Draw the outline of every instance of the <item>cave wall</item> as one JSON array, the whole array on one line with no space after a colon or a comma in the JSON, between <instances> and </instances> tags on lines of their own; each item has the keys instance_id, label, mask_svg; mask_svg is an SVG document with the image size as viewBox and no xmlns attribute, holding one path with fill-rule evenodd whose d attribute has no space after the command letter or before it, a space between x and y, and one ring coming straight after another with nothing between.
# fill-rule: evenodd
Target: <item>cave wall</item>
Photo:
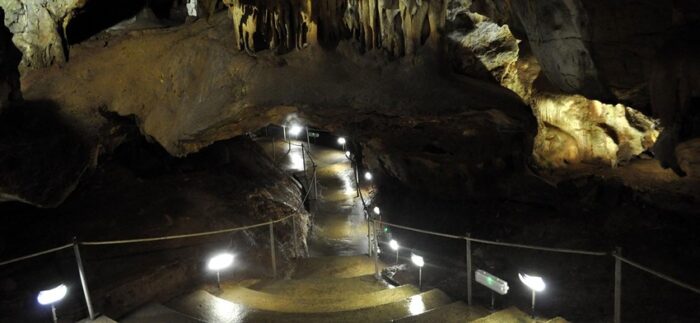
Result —
<instances>
[{"instance_id":1,"label":"cave wall","mask_svg":"<svg viewBox=\"0 0 700 323\"><path fill-rule=\"evenodd\" d=\"M10 103L21 101L21 91L19 79L20 77L18 66L22 56L21 52L17 49L12 41L12 34L4 25L0 27L0 115L7 108ZM5 13L0 7L0 19L4 19Z\"/></svg>"}]
</instances>

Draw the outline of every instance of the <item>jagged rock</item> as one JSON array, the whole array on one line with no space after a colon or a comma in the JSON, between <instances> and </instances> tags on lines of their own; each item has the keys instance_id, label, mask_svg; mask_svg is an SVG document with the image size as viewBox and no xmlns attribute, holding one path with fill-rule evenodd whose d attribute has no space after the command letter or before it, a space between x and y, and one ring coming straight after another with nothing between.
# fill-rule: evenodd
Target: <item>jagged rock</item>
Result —
<instances>
[{"instance_id":1,"label":"jagged rock","mask_svg":"<svg viewBox=\"0 0 700 323\"><path fill-rule=\"evenodd\" d=\"M423 55L421 60L387 61L384 55L361 54L347 42L341 42L335 51L327 51L316 45L280 56L270 51L259 52L253 58L230 44L230 28L223 14L213 18L212 25L202 20L179 29L151 31L112 41L108 47L89 47L89 55L81 56L78 49L74 49L75 61L59 71L45 71L28 74L25 78L27 97L48 97L56 101L73 119L98 123L102 122L94 110L100 106L123 115L134 115L143 133L159 143L173 156L184 156L216 142L256 130L268 124L282 124L291 115L329 130L344 130L362 142L402 132L395 130L417 128L404 140L411 141L439 130L444 141L477 143L481 139L497 148L478 153L451 143L447 149L464 160L476 172L480 164L487 165L495 159L527 159L536 124L529 111L516 96L497 86L469 81L462 83L443 77L437 64L429 55ZM417 124L442 125L429 131ZM99 127L87 124L85 130ZM514 171L503 166L502 171ZM65 86L54 87L57 82Z\"/></svg>"},{"instance_id":2,"label":"jagged rock","mask_svg":"<svg viewBox=\"0 0 700 323\"><path fill-rule=\"evenodd\" d=\"M538 120L539 130L535 143L533 154L538 163L546 167L561 167L571 163L588 162L596 162L614 167L631 159L652 147L659 133L656 122L633 109L620 104L610 105L594 100L589 100L581 96L544 94L538 94L532 101L533 111Z\"/></svg>"},{"instance_id":3,"label":"jagged rock","mask_svg":"<svg viewBox=\"0 0 700 323\"><path fill-rule=\"evenodd\" d=\"M13 41L23 54L20 70L39 68L65 62L67 48L65 48L61 33L69 20L72 12L86 3L88 0L63 0L59 1L45 0L3 0L1 6L5 12L4 22L13 35Z\"/></svg>"},{"instance_id":4,"label":"jagged rock","mask_svg":"<svg viewBox=\"0 0 700 323\"><path fill-rule=\"evenodd\" d=\"M447 38L449 44L451 61L458 73L482 79L493 80L524 98L528 96L526 88L519 80L517 65L519 54L518 41L512 34L507 25L500 26L493 22L483 19L477 14L470 13L475 27L469 30L457 30L450 33Z\"/></svg>"},{"instance_id":5,"label":"jagged rock","mask_svg":"<svg viewBox=\"0 0 700 323\"><path fill-rule=\"evenodd\" d=\"M20 87L18 66L21 59L21 54L17 49L12 42L12 35L4 25L0 27L0 116L5 108L12 102L21 101L21 91ZM0 20L4 20L4 11L0 7Z\"/></svg>"}]
</instances>

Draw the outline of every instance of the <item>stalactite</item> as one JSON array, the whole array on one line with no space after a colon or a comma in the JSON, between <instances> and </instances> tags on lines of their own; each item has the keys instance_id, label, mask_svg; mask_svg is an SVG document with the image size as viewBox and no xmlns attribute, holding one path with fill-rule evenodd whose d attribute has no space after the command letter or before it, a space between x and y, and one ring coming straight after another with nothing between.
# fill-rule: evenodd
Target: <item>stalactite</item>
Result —
<instances>
[{"instance_id":1,"label":"stalactite","mask_svg":"<svg viewBox=\"0 0 700 323\"><path fill-rule=\"evenodd\" d=\"M358 42L361 50L383 49L395 57L414 54L423 45L437 46L444 23L446 9L446 0L224 0L232 16L234 28L234 42L239 49L251 53L264 49L275 49L282 52L302 48L317 43L325 47L335 47L339 41L348 40Z\"/></svg>"}]
</instances>

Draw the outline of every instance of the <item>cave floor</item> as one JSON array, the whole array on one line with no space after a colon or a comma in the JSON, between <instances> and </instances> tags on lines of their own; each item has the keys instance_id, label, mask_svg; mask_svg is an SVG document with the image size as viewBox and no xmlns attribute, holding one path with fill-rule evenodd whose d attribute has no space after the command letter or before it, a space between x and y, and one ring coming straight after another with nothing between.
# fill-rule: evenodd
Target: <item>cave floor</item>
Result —
<instances>
[{"instance_id":1,"label":"cave floor","mask_svg":"<svg viewBox=\"0 0 700 323\"><path fill-rule=\"evenodd\" d=\"M364 216L362 201L357 195L352 164L341 149L334 149L312 143L310 154L317 165L318 197L314 199L315 192L310 192L312 215L312 227L308 242L310 257L327 256L348 256L366 254L368 245L367 238L367 223ZM271 138L263 138L258 141L282 169L292 173L303 181L307 181L304 172L304 163L306 163L308 178L312 177L312 162L307 158L302 157L302 149L299 141L292 141L291 145L276 139L274 145ZM368 188L363 188L363 193Z\"/></svg>"}]
</instances>

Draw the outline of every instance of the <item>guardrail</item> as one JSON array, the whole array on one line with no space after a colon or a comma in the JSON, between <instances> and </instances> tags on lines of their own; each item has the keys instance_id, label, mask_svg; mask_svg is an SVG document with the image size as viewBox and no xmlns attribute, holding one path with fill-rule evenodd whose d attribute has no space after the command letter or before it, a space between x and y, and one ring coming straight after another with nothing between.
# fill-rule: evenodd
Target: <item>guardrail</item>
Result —
<instances>
[{"instance_id":1,"label":"guardrail","mask_svg":"<svg viewBox=\"0 0 700 323\"><path fill-rule=\"evenodd\" d=\"M614 323L621 323L621 299L622 295L621 280L621 265L624 263L680 287L691 291L700 294L700 288L693 286L632 261L621 256L621 249L619 248L611 252L582 250L547 247L514 243L510 243L474 238L467 234L463 236L437 232L405 226L370 218L370 220L375 228L373 231L375 234L374 240L376 244L378 240L376 227L382 225L435 236L466 241L466 264L468 280L467 281L467 300L469 305L472 305L472 290L473 272L471 246L471 242L500 246L551 252L591 256L604 257L611 256L615 261L614 313ZM377 257L375 257L375 262L377 261Z\"/></svg>"},{"instance_id":2,"label":"guardrail","mask_svg":"<svg viewBox=\"0 0 700 323\"><path fill-rule=\"evenodd\" d=\"M292 218L293 238L296 253L299 249L299 243L297 233L297 228L298 222L296 218L300 210L297 208L293 214L278 219L256 224L217 230L185 234L143 238L96 241L79 241L76 237L72 243L71 243L29 254L0 262L0 267L49 254L64 250L64 249L73 248L77 264L83 292L90 319L95 320L95 312L93 308L79 247L84 246L120 245L127 244L142 243L210 236L258 228L268 226L269 228L271 268L273 278L277 278L277 271L275 249L274 225ZM302 206L310 196L311 187L309 182L309 186L301 202ZM316 168L314 162L313 184L315 190L316 187Z\"/></svg>"}]
</instances>

